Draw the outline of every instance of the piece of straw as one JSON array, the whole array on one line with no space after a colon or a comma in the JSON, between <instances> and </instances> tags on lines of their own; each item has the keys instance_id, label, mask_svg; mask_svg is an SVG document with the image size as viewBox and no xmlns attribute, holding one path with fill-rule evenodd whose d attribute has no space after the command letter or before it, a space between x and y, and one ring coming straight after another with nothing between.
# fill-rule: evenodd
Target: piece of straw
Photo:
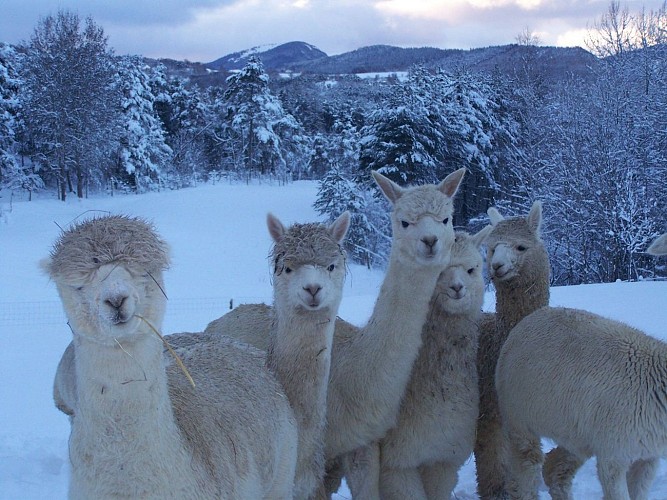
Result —
<instances>
[{"instance_id":1,"label":"piece of straw","mask_svg":"<svg viewBox=\"0 0 667 500\"><path fill-rule=\"evenodd\" d=\"M158 331L147 319L139 315L135 315L136 317L145 322L158 337L159 337L170 353L174 358L193 388L195 388L195 383L187 369L181 359L178 355L173 349L170 345Z\"/></svg>"}]
</instances>

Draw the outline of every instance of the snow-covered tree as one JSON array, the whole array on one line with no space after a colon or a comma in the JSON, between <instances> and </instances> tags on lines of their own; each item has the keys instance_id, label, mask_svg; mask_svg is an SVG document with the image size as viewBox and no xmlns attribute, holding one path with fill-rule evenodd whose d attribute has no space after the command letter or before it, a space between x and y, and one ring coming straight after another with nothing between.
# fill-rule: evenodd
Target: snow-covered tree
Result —
<instances>
[{"instance_id":1,"label":"snow-covered tree","mask_svg":"<svg viewBox=\"0 0 667 500\"><path fill-rule=\"evenodd\" d=\"M355 262L371 267L381 266L386 264L390 246L390 239L387 235L389 220L388 215L389 211L385 201L374 197L345 175L337 165L333 165L319 183L317 198L313 206L320 214L328 216L328 221L332 222L347 209L351 214L351 224L344 244L348 254Z\"/></svg>"},{"instance_id":2,"label":"snow-covered tree","mask_svg":"<svg viewBox=\"0 0 667 500\"><path fill-rule=\"evenodd\" d=\"M23 108L27 135L26 140L30 145L28 152L32 159L44 167L40 170L45 176L53 175L58 186L60 198L64 200L67 192L74 191L72 174L75 178L77 197L83 197L90 182L99 182L99 170L108 160L117 138L112 132L117 110L117 97L113 86L115 69L104 31L88 17L82 26L78 15L67 11L60 11L54 16L48 16L40 20L26 48L24 70L25 88Z\"/></svg>"},{"instance_id":3,"label":"snow-covered tree","mask_svg":"<svg viewBox=\"0 0 667 500\"><path fill-rule=\"evenodd\" d=\"M18 70L18 56L13 47L4 43L0 43L0 188L6 188L11 190L20 189L27 191L30 197L32 192L43 187L43 180L35 173L32 163L19 155L20 146L18 137L21 126L21 111L20 94L21 82Z\"/></svg>"},{"instance_id":4,"label":"snow-covered tree","mask_svg":"<svg viewBox=\"0 0 667 500\"><path fill-rule=\"evenodd\" d=\"M279 99L270 92L269 85L269 78L259 58L251 56L243 69L228 78L228 86L223 96L223 102L217 106L222 110L222 125L218 134L219 141L234 149L229 152L229 157L233 158L235 168L247 176L273 174L283 177L289 173L299 175L305 166L304 151L309 146L297 120L285 111Z\"/></svg>"},{"instance_id":5,"label":"snow-covered tree","mask_svg":"<svg viewBox=\"0 0 667 500\"><path fill-rule=\"evenodd\" d=\"M155 97L151 87L151 69L139 56L123 56L119 62L119 85L122 96L123 129L119 159L120 170L129 176L132 187L138 192L158 189L169 182L168 171L172 150L166 143L162 124L154 108Z\"/></svg>"}]
</instances>

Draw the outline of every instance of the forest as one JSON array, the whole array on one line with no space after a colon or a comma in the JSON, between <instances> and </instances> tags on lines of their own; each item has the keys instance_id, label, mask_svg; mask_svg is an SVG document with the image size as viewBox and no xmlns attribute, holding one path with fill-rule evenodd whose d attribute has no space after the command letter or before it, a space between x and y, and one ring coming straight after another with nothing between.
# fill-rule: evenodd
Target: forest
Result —
<instances>
[{"instance_id":1,"label":"forest","mask_svg":"<svg viewBox=\"0 0 667 500\"><path fill-rule=\"evenodd\" d=\"M455 225L474 231L487 223L486 209L497 205L503 213L525 213L535 199L544 201L544 233L552 264L552 284L558 285L666 278L667 269L643 253L651 240L667 229L667 6L654 11L630 12L614 0L590 29L588 48L598 62L587 73L554 80L545 76L534 60L540 41L528 31L516 37L523 49L521 62L509 71L474 72L462 67L455 71L419 66L388 78L361 78L353 74L269 76L258 55L216 85L199 85L184 77L169 75L165 67L137 55L116 56L101 26L66 10L40 19L29 40L18 46L0 43L0 197L4 211L17 192L29 200L34 193L51 192L60 199L179 189L207 182L290 182L307 179L319 182L316 210L332 221L344 210L352 211L352 226L346 242L350 257L370 267L384 267L389 250L390 231L383 200L372 183L370 170L377 170L402 184L434 182L461 166L468 169L455 209Z\"/></svg>"}]
</instances>

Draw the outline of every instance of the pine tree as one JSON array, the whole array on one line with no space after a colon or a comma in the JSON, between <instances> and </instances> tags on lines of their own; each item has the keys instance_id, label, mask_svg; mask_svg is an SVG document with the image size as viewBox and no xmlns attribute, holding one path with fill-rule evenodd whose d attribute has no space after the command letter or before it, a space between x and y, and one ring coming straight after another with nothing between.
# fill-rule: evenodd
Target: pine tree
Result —
<instances>
[{"instance_id":1,"label":"pine tree","mask_svg":"<svg viewBox=\"0 0 667 500\"><path fill-rule=\"evenodd\" d=\"M344 244L349 256L356 262L372 267L386 264L389 249L388 238L386 234L388 219L378 218L379 214L388 214L387 206L379 207L380 202L374 199L370 193L364 193L357 184L347 178L337 165L333 165L319 183L317 198L313 206L322 215L326 215L331 223L346 210L351 213L351 224Z\"/></svg>"},{"instance_id":2,"label":"pine tree","mask_svg":"<svg viewBox=\"0 0 667 500\"><path fill-rule=\"evenodd\" d=\"M155 96L150 86L151 70L138 56L124 56L119 63L119 83L122 95L123 129L119 159L120 174L129 175L130 184L138 193L157 189L169 183L168 166L172 151L166 143L162 125L154 108Z\"/></svg>"}]
</instances>

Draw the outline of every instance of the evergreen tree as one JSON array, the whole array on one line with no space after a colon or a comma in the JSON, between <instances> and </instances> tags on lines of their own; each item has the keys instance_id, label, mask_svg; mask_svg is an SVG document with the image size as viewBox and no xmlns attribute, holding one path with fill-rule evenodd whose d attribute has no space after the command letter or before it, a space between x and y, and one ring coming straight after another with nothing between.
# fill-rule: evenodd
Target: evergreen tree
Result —
<instances>
[{"instance_id":1,"label":"evergreen tree","mask_svg":"<svg viewBox=\"0 0 667 500\"><path fill-rule=\"evenodd\" d=\"M151 87L151 71L149 66L144 63L139 56L124 56L119 63L119 83L122 95L123 127L119 157L119 175L127 174L131 186L138 192L154 190L170 183L168 167L172 151L166 143L162 125L154 108L155 97Z\"/></svg>"},{"instance_id":2,"label":"evergreen tree","mask_svg":"<svg viewBox=\"0 0 667 500\"><path fill-rule=\"evenodd\" d=\"M333 165L319 183L317 198L313 206L319 214L327 216L330 223L346 210L351 213L351 224L344 245L349 255L354 261L370 267L386 264L389 250L389 239L386 235L388 220L388 207L382 206L380 201L375 199L368 193L361 190L358 185L346 177L337 165Z\"/></svg>"},{"instance_id":3,"label":"evergreen tree","mask_svg":"<svg viewBox=\"0 0 667 500\"><path fill-rule=\"evenodd\" d=\"M252 55L244 68L228 78L228 86L223 97L223 127L218 135L219 140L235 148L228 155L234 159L235 167L249 176L271 174L283 177L289 172L299 175L305 164L304 159L301 154L307 146L306 140L298 123L293 116L286 113L277 97L272 94L269 88L269 79L260 60Z\"/></svg>"},{"instance_id":4,"label":"evergreen tree","mask_svg":"<svg viewBox=\"0 0 667 500\"><path fill-rule=\"evenodd\" d=\"M34 171L32 163L25 165L24 159L19 154L20 145L18 139L21 122L21 115L20 92L21 82L18 72L18 57L14 48L7 44L0 42L0 188L17 189L27 190L31 198L32 192L43 187L43 183L41 179Z\"/></svg>"}]
</instances>

